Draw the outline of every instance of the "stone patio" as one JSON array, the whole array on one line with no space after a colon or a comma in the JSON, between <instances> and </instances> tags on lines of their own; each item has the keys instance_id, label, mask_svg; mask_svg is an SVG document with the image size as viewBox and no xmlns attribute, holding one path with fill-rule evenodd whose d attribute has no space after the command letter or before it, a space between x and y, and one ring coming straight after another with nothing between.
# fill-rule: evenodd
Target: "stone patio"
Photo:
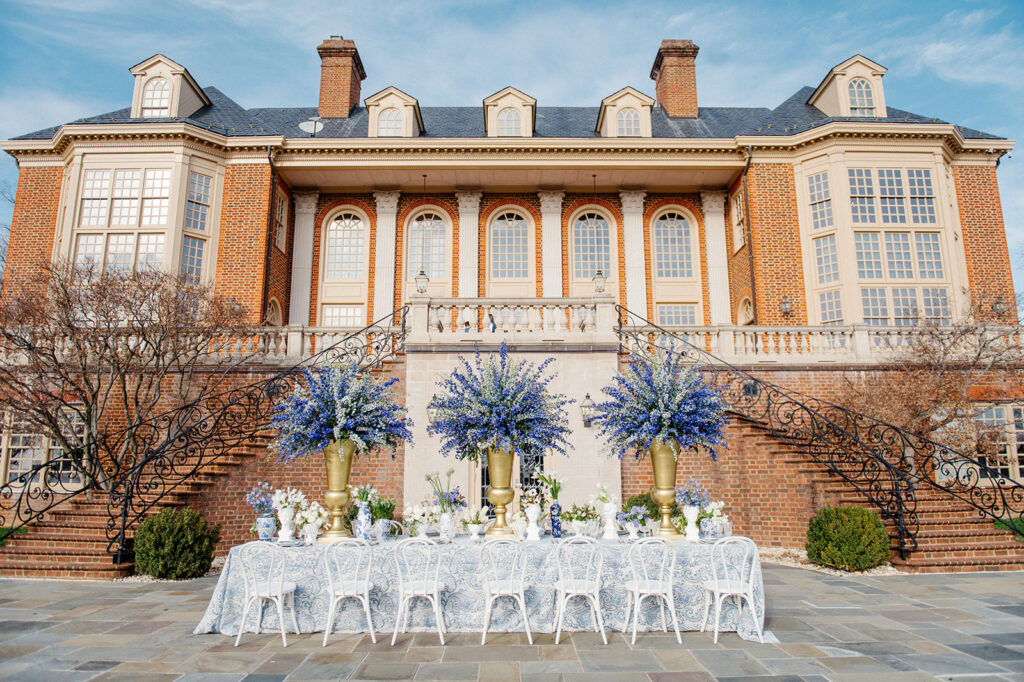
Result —
<instances>
[{"instance_id":1,"label":"stone patio","mask_svg":"<svg viewBox=\"0 0 1024 682\"><path fill-rule=\"evenodd\" d=\"M264 682L347 679L378 680L612 680L695 681L721 679L869 681L951 679L1024 681L1024 574L1019 572L911 575L849 578L766 564L765 581L769 606L766 626L778 636L780 644L745 643L734 634L723 634L716 646L709 634L684 633L682 647L669 634L642 634L634 647L619 633L611 634L605 647L596 633L575 633L556 646L551 635L538 635L531 647L520 634L494 634L482 648L476 635L451 635L449 646L441 647L433 634L404 635L394 648L381 636L375 646L362 635L335 635L326 649L318 635L289 636L289 647L282 649L279 634L246 635L237 649L229 636L190 634L207 605L216 577L185 583L124 583L0 580L0 679L54 682L76 680Z\"/></svg>"}]
</instances>

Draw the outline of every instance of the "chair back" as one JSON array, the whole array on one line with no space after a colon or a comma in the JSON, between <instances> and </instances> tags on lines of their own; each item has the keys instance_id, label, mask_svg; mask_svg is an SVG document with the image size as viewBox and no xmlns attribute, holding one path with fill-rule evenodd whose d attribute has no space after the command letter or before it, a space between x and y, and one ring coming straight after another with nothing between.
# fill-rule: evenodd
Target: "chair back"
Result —
<instances>
[{"instance_id":1,"label":"chair back","mask_svg":"<svg viewBox=\"0 0 1024 682\"><path fill-rule=\"evenodd\" d=\"M717 590L720 582L727 581L744 586L748 590L752 589L754 577L754 569L757 558L757 549L755 544L751 539L740 536L735 536L717 540L711 549L712 578Z\"/></svg>"},{"instance_id":2,"label":"chair back","mask_svg":"<svg viewBox=\"0 0 1024 682\"><path fill-rule=\"evenodd\" d=\"M523 542L509 538L497 538L485 541L481 547L480 561L485 590L489 593L498 585L509 586L515 589L519 589L525 584L525 575L526 559Z\"/></svg>"},{"instance_id":3,"label":"chair back","mask_svg":"<svg viewBox=\"0 0 1024 682\"><path fill-rule=\"evenodd\" d=\"M638 582L670 582L673 578L676 561L676 553L671 543L661 537L653 537L640 540L632 544L627 554L627 561L634 580Z\"/></svg>"},{"instance_id":4,"label":"chair back","mask_svg":"<svg viewBox=\"0 0 1024 682\"><path fill-rule=\"evenodd\" d=\"M336 589L344 583L347 591L365 592L369 590L370 574L373 563L373 549L369 544L362 540L351 538L343 538L333 542L326 547L322 557L328 579L328 589L332 597L336 595Z\"/></svg>"},{"instance_id":5,"label":"chair back","mask_svg":"<svg viewBox=\"0 0 1024 682\"><path fill-rule=\"evenodd\" d=\"M439 584L439 579L441 552L436 542L426 538L414 537L402 540L395 547L394 554L400 587L403 592L411 585L432 585L436 588Z\"/></svg>"},{"instance_id":6,"label":"chair back","mask_svg":"<svg viewBox=\"0 0 1024 682\"><path fill-rule=\"evenodd\" d=\"M285 550L274 543L262 541L253 541L245 544L238 548L236 555L240 565L245 583L246 593L251 595L257 593L257 587L265 587L272 594L278 594L282 591L287 561L287 554Z\"/></svg>"},{"instance_id":7,"label":"chair back","mask_svg":"<svg viewBox=\"0 0 1024 682\"><path fill-rule=\"evenodd\" d=\"M559 579L563 585L571 583L599 583L601 571L603 564L603 554L599 542L593 538L582 536L573 536L558 543L556 557Z\"/></svg>"}]
</instances>

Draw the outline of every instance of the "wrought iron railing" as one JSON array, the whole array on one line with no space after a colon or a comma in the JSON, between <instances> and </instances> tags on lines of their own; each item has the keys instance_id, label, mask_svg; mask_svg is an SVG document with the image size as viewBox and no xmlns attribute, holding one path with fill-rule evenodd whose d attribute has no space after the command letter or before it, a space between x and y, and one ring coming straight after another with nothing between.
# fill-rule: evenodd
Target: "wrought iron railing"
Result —
<instances>
[{"instance_id":1,"label":"wrought iron railing","mask_svg":"<svg viewBox=\"0 0 1024 682\"><path fill-rule=\"evenodd\" d=\"M914 483L899 469L840 422L817 409L803 396L758 378L719 359L680 336L648 321L617 305L620 323L616 330L623 351L650 355L660 351L674 352L691 359L720 387L730 410L768 433L807 454L831 473L840 477L878 508L883 518L892 520L895 530L897 547L903 559L917 547L916 535L919 529Z\"/></svg>"},{"instance_id":2,"label":"wrought iron railing","mask_svg":"<svg viewBox=\"0 0 1024 682\"><path fill-rule=\"evenodd\" d=\"M266 431L276 397L289 390L301 369L318 364L358 364L365 372L377 369L405 348L407 306L382 319L318 349L301 361L256 382L194 401L132 426L131 431L116 431L104 435L101 442L91 443L92 449L102 453L124 448L124 440L132 440L130 450L141 454L118 461L107 456L100 465L84 459L81 450L41 463L0 487L0 539L27 524L40 519L53 508L76 496L101 494L107 498L108 521L106 528L109 550L118 564L130 554L129 532L147 511L183 484L194 479L206 467L239 448L258 443ZM68 460L76 457L80 466L78 483L72 485L67 482Z\"/></svg>"}]
</instances>

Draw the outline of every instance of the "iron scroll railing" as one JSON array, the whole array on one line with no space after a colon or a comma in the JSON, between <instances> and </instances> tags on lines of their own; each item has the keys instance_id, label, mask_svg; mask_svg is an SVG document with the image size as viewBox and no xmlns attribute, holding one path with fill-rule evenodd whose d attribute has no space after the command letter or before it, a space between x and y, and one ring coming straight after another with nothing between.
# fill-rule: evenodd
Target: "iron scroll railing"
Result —
<instances>
[{"instance_id":1,"label":"iron scroll railing","mask_svg":"<svg viewBox=\"0 0 1024 682\"><path fill-rule=\"evenodd\" d=\"M357 364L364 372L377 369L404 349L408 308L403 307L378 321L318 350L298 363L277 371L268 378L211 396L207 396L133 426L130 433L118 432L107 434L101 443L91 444L100 452L111 451L113 444L122 444L125 438L133 439L133 450L141 454L118 464L108 458L101 466L84 462L80 452L66 454L35 466L0 488L0 540L30 522L39 520L53 508L74 497L99 493L107 498L108 520L106 526L108 549L118 564L130 556L129 532L154 505L202 472L204 468L239 448L257 444L266 433L276 398L288 391L303 368L319 364ZM67 482L68 458L78 457L78 480L73 486Z\"/></svg>"}]
</instances>

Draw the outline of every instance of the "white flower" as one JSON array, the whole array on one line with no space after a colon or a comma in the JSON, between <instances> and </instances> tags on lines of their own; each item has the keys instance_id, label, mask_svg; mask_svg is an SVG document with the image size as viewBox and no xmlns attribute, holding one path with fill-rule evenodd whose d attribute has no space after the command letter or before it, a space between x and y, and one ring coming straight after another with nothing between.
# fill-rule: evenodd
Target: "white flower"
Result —
<instances>
[{"instance_id":1,"label":"white flower","mask_svg":"<svg viewBox=\"0 0 1024 682\"><path fill-rule=\"evenodd\" d=\"M300 491L293 488L281 489L276 490L272 497L272 502L274 509L279 511L286 507L291 507L297 512L304 508L307 504L307 497Z\"/></svg>"}]
</instances>

